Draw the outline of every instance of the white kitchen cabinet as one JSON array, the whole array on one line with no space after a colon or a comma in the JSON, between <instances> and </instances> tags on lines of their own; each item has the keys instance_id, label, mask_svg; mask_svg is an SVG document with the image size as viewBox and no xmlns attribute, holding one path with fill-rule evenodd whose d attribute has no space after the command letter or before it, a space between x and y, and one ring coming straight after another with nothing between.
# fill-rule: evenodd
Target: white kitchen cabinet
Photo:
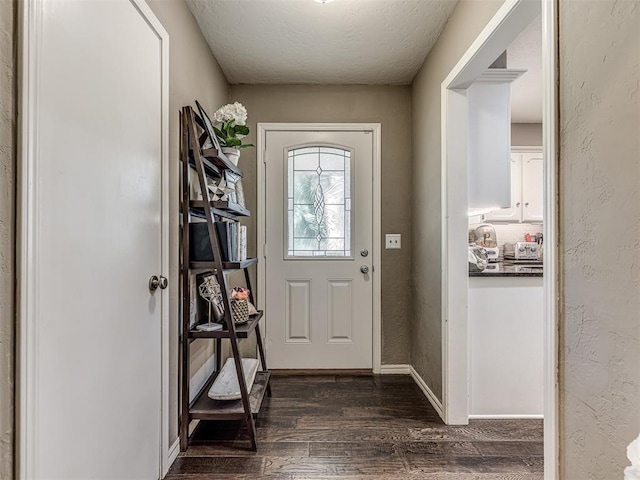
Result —
<instances>
[{"instance_id":1,"label":"white kitchen cabinet","mask_svg":"<svg viewBox=\"0 0 640 480\"><path fill-rule=\"evenodd\" d=\"M482 221L492 222L515 223L523 222L532 223L541 223L543 219L544 193L543 156L541 150L531 148L525 149L516 147L512 150L511 159L511 206L488 213L482 216Z\"/></svg>"},{"instance_id":2,"label":"white kitchen cabinet","mask_svg":"<svg viewBox=\"0 0 640 480\"><path fill-rule=\"evenodd\" d=\"M510 176L509 167L511 126L510 107L510 83L475 83L467 90L468 112L467 136L468 140L468 206L470 210L506 207L510 206Z\"/></svg>"},{"instance_id":3,"label":"white kitchen cabinet","mask_svg":"<svg viewBox=\"0 0 640 480\"><path fill-rule=\"evenodd\" d=\"M522 215L522 184L523 180L522 175L522 154L518 153L511 153L511 160L510 172L511 182L511 207L494 211L485 215L483 220L493 222L520 222Z\"/></svg>"},{"instance_id":4,"label":"white kitchen cabinet","mask_svg":"<svg viewBox=\"0 0 640 480\"><path fill-rule=\"evenodd\" d=\"M542 153L522 153L522 220L525 222L543 222L544 198L544 165Z\"/></svg>"}]
</instances>

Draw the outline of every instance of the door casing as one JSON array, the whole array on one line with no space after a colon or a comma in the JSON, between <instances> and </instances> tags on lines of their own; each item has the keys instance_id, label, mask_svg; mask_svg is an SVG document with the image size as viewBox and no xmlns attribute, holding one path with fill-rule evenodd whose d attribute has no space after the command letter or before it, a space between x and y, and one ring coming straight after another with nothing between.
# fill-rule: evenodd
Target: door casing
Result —
<instances>
[{"instance_id":1,"label":"door casing","mask_svg":"<svg viewBox=\"0 0 640 480\"><path fill-rule=\"evenodd\" d=\"M37 353L37 306L36 302L38 261L36 243L38 232L37 218L38 196L37 186L38 170L38 153L35 148L38 133L37 118L37 93L39 49L42 43L42 19L45 0L25 0L19 3L19 49L18 58L20 119L18 125L18 156L19 162L17 184L17 269L18 303L17 334L17 387L18 391L16 421L17 433L16 476L21 479L32 478L34 470L33 456L35 431L33 395L37 373L34 367ZM168 33L144 0L129 0L159 39L161 46L161 198L161 274L169 277L169 37ZM161 478L167 473L171 462L170 451L178 454L169 444L169 296L167 291L160 297L161 319L161 375L160 450L158 454L158 471Z\"/></svg>"},{"instance_id":2,"label":"door casing","mask_svg":"<svg viewBox=\"0 0 640 480\"><path fill-rule=\"evenodd\" d=\"M381 278L382 274L381 261L381 123L257 123L257 222L258 232L257 255L260 260L258 264L257 287L257 298L258 308L264 309L266 274L265 254L266 228L266 213L265 209L266 195L265 183L266 179L266 136L268 131L372 131L373 151L373 254L372 258L373 264L372 274L373 288L373 343L372 347L373 357L372 361L373 373L377 374L381 373L381 353L382 346L381 329ZM265 318L269 313L265 310Z\"/></svg>"}]
</instances>

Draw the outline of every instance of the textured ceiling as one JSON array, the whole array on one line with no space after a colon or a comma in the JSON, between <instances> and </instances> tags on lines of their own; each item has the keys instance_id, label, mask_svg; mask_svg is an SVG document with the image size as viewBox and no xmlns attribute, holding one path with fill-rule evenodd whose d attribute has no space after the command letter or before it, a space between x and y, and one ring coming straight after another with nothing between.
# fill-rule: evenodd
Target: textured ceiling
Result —
<instances>
[{"instance_id":1,"label":"textured ceiling","mask_svg":"<svg viewBox=\"0 0 640 480\"><path fill-rule=\"evenodd\" d=\"M515 69L524 69L528 71L512 84L511 97L512 123L542 123L542 117L542 30L541 17L537 17L529 26L509 47L507 51L507 67Z\"/></svg>"},{"instance_id":2,"label":"textured ceiling","mask_svg":"<svg viewBox=\"0 0 640 480\"><path fill-rule=\"evenodd\" d=\"M338 0L325 4L310 0L186 0L212 50L230 83L371 84L410 84L456 5L457 0Z\"/></svg>"}]
</instances>

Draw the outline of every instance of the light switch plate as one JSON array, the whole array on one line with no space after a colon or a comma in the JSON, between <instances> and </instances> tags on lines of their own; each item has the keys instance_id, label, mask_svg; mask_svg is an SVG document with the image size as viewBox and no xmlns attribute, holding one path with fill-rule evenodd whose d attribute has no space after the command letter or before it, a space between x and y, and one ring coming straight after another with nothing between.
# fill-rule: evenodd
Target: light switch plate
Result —
<instances>
[{"instance_id":1,"label":"light switch plate","mask_svg":"<svg viewBox=\"0 0 640 480\"><path fill-rule=\"evenodd\" d=\"M401 234L386 234L385 237L385 248L388 249L401 249Z\"/></svg>"}]
</instances>

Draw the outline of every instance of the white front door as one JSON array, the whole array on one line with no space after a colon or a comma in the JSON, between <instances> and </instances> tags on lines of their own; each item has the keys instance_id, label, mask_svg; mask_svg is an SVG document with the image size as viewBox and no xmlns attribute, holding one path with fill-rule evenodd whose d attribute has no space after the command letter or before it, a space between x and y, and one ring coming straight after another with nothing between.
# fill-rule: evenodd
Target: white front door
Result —
<instances>
[{"instance_id":1,"label":"white front door","mask_svg":"<svg viewBox=\"0 0 640 480\"><path fill-rule=\"evenodd\" d=\"M151 275L166 275L167 224L163 222L163 163L165 135L162 50L167 46L135 3L128 0L92 1L69 0L27 3L39 17L29 32L39 40L25 47L24 60L33 62L24 82L30 107L28 132L32 184L24 186L34 203L21 205L31 243L23 252L30 281L24 294L33 307L25 310L22 372L26 377L23 391L21 477L48 479L158 479L161 474L161 352L163 311L167 292L159 289L151 293L148 285Z\"/></svg>"},{"instance_id":2,"label":"white front door","mask_svg":"<svg viewBox=\"0 0 640 480\"><path fill-rule=\"evenodd\" d=\"M271 369L368 369L372 367L373 219L373 136L371 132L357 131L267 131L266 136L266 355Z\"/></svg>"}]
</instances>

